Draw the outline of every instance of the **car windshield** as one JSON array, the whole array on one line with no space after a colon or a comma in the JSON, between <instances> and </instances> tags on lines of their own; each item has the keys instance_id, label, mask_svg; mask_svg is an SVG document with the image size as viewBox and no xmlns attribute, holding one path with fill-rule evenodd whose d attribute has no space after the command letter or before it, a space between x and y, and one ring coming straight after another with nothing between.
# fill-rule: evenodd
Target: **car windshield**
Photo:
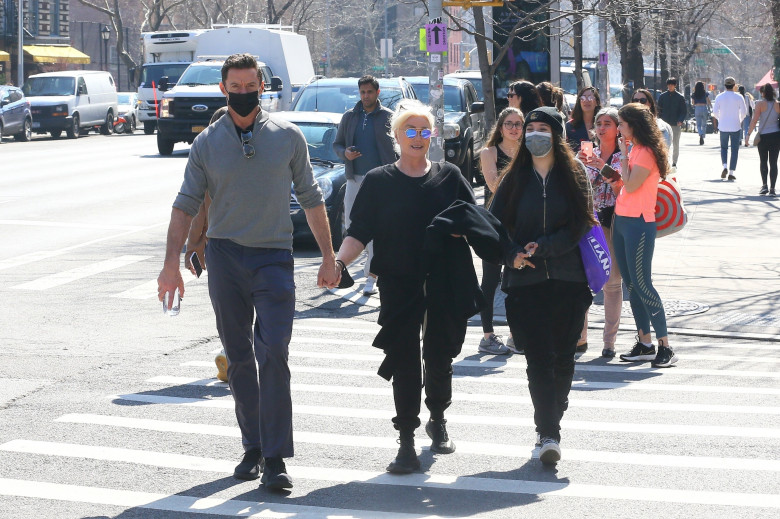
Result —
<instances>
[{"instance_id":1,"label":"car windshield","mask_svg":"<svg viewBox=\"0 0 780 519\"><path fill-rule=\"evenodd\" d=\"M296 122L292 122L297 125L301 130L307 142L309 154L312 159L318 159L327 160L333 162L343 162L335 153L332 146L336 136L337 130L337 125L331 123L317 122Z\"/></svg>"},{"instance_id":2,"label":"car windshield","mask_svg":"<svg viewBox=\"0 0 780 519\"><path fill-rule=\"evenodd\" d=\"M23 91L26 96L70 96L75 94L75 78L71 77L30 77L25 83L23 87Z\"/></svg>"},{"instance_id":3,"label":"car windshield","mask_svg":"<svg viewBox=\"0 0 780 519\"><path fill-rule=\"evenodd\" d=\"M444 85L444 108L445 112L460 112L467 111L463 105L460 93L458 87L451 85ZM420 101L425 104L429 104L429 84L414 84L415 93Z\"/></svg>"},{"instance_id":4,"label":"car windshield","mask_svg":"<svg viewBox=\"0 0 780 519\"><path fill-rule=\"evenodd\" d=\"M140 82L139 86L143 88L151 88L153 82L158 85L161 77L168 76L168 84L171 85L178 83L180 77L189 65L189 63L175 63L173 64L150 64L144 65L142 69Z\"/></svg>"},{"instance_id":5,"label":"car windshield","mask_svg":"<svg viewBox=\"0 0 780 519\"><path fill-rule=\"evenodd\" d=\"M218 85L221 81L221 70L222 64L204 66L200 65L196 66L190 66L182 75L178 83L181 85L197 86L202 85Z\"/></svg>"},{"instance_id":6,"label":"car windshield","mask_svg":"<svg viewBox=\"0 0 780 519\"><path fill-rule=\"evenodd\" d=\"M118 104L122 104L126 105L128 104L132 104L132 100L133 94L125 94L119 93L118 96Z\"/></svg>"},{"instance_id":7,"label":"car windshield","mask_svg":"<svg viewBox=\"0 0 780 519\"><path fill-rule=\"evenodd\" d=\"M353 108L360 99L359 89L355 81L355 86L339 85L319 85L315 82L307 86L303 91L293 109L295 111L315 111L339 113L343 113ZM380 86L379 98L382 105L392 110L403 96L400 88Z\"/></svg>"}]
</instances>

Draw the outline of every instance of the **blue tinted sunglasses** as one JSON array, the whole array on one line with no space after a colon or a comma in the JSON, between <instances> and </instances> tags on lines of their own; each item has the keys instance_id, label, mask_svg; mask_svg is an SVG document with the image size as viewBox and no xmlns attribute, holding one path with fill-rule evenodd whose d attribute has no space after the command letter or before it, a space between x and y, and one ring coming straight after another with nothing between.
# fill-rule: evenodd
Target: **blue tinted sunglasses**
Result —
<instances>
[{"instance_id":1,"label":"blue tinted sunglasses","mask_svg":"<svg viewBox=\"0 0 780 519\"><path fill-rule=\"evenodd\" d=\"M433 132L429 129L416 129L410 128L405 131L406 137L411 139L419 135L424 139L429 139Z\"/></svg>"}]
</instances>

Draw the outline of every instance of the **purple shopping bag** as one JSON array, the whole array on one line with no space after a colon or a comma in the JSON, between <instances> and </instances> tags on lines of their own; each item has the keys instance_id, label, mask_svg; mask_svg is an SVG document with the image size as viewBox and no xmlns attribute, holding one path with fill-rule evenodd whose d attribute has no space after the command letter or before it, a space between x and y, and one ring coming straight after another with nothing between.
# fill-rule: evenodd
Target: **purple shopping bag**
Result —
<instances>
[{"instance_id":1,"label":"purple shopping bag","mask_svg":"<svg viewBox=\"0 0 780 519\"><path fill-rule=\"evenodd\" d=\"M611 270L611 258L603 228L597 224L590 229L579 241L579 247L583 264L589 287L594 294L600 291L606 283L609 277Z\"/></svg>"}]
</instances>

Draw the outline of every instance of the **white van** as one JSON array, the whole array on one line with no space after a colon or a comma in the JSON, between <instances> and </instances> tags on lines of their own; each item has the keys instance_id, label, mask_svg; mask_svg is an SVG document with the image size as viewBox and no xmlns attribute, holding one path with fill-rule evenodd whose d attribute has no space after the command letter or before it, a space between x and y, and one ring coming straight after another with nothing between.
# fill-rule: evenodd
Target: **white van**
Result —
<instances>
[{"instance_id":1,"label":"white van","mask_svg":"<svg viewBox=\"0 0 780 519\"><path fill-rule=\"evenodd\" d=\"M30 102L33 116L33 131L39 134L50 132L53 138L58 138L64 130L69 138L77 138L80 134L84 134L94 127L99 127L100 132L105 135L112 133L114 118L118 112L116 85L110 73L102 71L65 71L33 75L28 78L23 87L23 91Z\"/></svg>"}]
</instances>

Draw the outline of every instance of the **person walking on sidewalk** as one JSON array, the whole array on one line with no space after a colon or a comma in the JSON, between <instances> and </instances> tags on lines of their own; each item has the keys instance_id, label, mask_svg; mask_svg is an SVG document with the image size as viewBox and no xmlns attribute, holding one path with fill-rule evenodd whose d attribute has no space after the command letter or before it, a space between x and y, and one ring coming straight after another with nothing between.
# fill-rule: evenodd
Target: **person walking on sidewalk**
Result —
<instances>
[{"instance_id":1,"label":"person walking on sidewalk","mask_svg":"<svg viewBox=\"0 0 780 519\"><path fill-rule=\"evenodd\" d=\"M593 151L593 155L589 157L582 152L577 156L585 165L593 190L595 207L598 219L604 231L611 258L615 255L613 243L613 219L616 201L616 194L601 172L608 174L613 171L620 176L621 170L621 155L618 145L618 110L610 107L601 110L596 117L596 129L595 134L598 145ZM615 341L619 327L623 300L622 280L618 266L613 262L609 277L603 289L604 297L604 320L602 357L613 358L615 354ZM578 345L578 350L586 351L588 336L588 317L587 313Z\"/></svg>"},{"instance_id":2,"label":"person walking on sidewalk","mask_svg":"<svg viewBox=\"0 0 780 519\"><path fill-rule=\"evenodd\" d=\"M663 303L652 283L652 261L656 235L655 208L659 181L667 176L669 168L666 148L651 112L645 107L632 103L622 107L618 112L620 137L618 143L621 154L621 177L616 180L608 180L618 194L612 233L615 258L621 273L627 284L631 306L638 333L637 342L629 353L620 355L620 360L632 362L650 360L654 367L670 367L678 359L669 345ZM651 342L650 328L651 322L658 341L658 352Z\"/></svg>"},{"instance_id":3,"label":"person walking on sidewalk","mask_svg":"<svg viewBox=\"0 0 780 519\"><path fill-rule=\"evenodd\" d=\"M748 113L745 117L742 122L743 137L746 137L750 123L752 119L755 106L755 100L751 94L747 92L744 85L739 85L737 89L738 93L743 96L747 107Z\"/></svg>"},{"instance_id":4,"label":"person walking on sidewalk","mask_svg":"<svg viewBox=\"0 0 780 519\"><path fill-rule=\"evenodd\" d=\"M259 108L259 99L264 87L255 58L248 54L233 54L223 64L220 88L227 99L229 116L221 118L197 136L191 148L180 191L173 204L168 234L164 266L158 278L158 298L163 301L166 293L185 292L180 270L180 254L193 218L208 191L212 200L208 213L209 226L206 259L209 268L208 285L220 338L226 352L228 363L227 373L244 449L244 457L233 473L237 479L256 480L263 473L261 482L269 489L292 488L292 480L286 472L284 458L293 457L292 410L289 367L287 363L295 306L295 292L292 250L292 223L288 212L291 183L324 258L318 276L318 286L333 288L338 281L324 201L309 162L306 142L300 130L290 123L271 117Z\"/></svg>"},{"instance_id":5,"label":"person walking on sidewalk","mask_svg":"<svg viewBox=\"0 0 780 519\"><path fill-rule=\"evenodd\" d=\"M568 404L575 364L575 349L592 296L587 283L578 243L590 227L597 224L593 211L593 199L585 168L576 158L565 140L563 119L554 107L541 107L526 115L524 133L518 153L499 186L490 210L502 223L511 236L514 247L506 252L503 264L507 266L501 288L507 293L506 304L507 319L514 334L519 327L527 337L525 352L529 390L533 404L540 459L545 464L555 463L561 458L560 441L560 423Z\"/></svg>"},{"instance_id":6,"label":"person walking on sidewalk","mask_svg":"<svg viewBox=\"0 0 780 519\"><path fill-rule=\"evenodd\" d=\"M762 100L756 104L753 118L745 136L745 146L749 146L749 137L758 124L760 140L757 145L760 159L760 170L762 181L762 187L759 192L760 195L776 196L776 186L778 175L778 157L780 153L780 127L778 119L780 112L780 105L775 98L775 91L771 84L768 83L762 86ZM768 186L768 180L772 183Z\"/></svg>"},{"instance_id":7,"label":"person walking on sidewalk","mask_svg":"<svg viewBox=\"0 0 780 519\"><path fill-rule=\"evenodd\" d=\"M501 112L484 148L480 154L480 160L482 172L485 182L485 191L484 206L488 207L493 195L497 188L502 174L516 155L519 148L519 142L522 137L524 120L522 112L518 108L508 107ZM478 350L484 353L502 355L512 352L522 354L522 344L518 350L510 333L506 345L494 332L493 320L494 308L493 303L496 291L501 279L501 266L482 260L482 279L481 288L487 303L480 314L484 337L480 341Z\"/></svg>"},{"instance_id":8,"label":"person walking on sidewalk","mask_svg":"<svg viewBox=\"0 0 780 519\"><path fill-rule=\"evenodd\" d=\"M679 157L682 126L687 116L687 104L683 95L679 93L676 89L678 83L677 79L670 76L667 80L667 91L660 95L657 105L659 117L668 124L672 129L673 144L672 167L676 169L676 164Z\"/></svg>"},{"instance_id":9,"label":"person walking on sidewalk","mask_svg":"<svg viewBox=\"0 0 780 519\"><path fill-rule=\"evenodd\" d=\"M444 454L453 453L456 447L448 435L444 413L452 399L452 364L451 345L443 346L436 340L448 333L428 320L429 314L425 292L427 272L423 260L423 248L427 228L436 216L458 199L475 205L476 200L472 189L457 167L449 163L433 163L427 158L434 121L430 108L415 100L403 100L391 120L391 132L400 149L399 160L368 172L355 201L352 221L335 261L341 268L355 259L367 243L373 240L375 249L373 268L378 276L381 309L378 319L381 329L373 344L385 351L385 358L379 370L380 376L392 381L396 415L392 421L400 436L398 454L386 469L392 473L411 473L421 466L414 447L414 431L421 423L419 417L423 384L430 416L425 431L432 440L431 451ZM424 369L421 364L420 335L422 329L422 354Z\"/></svg>"},{"instance_id":10,"label":"person walking on sidewalk","mask_svg":"<svg viewBox=\"0 0 780 519\"><path fill-rule=\"evenodd\" d=\"M699 144L703 146L707 128L707 117L712 106L709 94L705 89L705 84L701 81L697 81L694 87L694 90L691 96L691 103L693 104L697 130L699 137Z\"/></svg>"},{"instance_id":11,"label":"person walking on sidewalk","mask_svg":"<svg viewBox=\"0 0 780 519\"><path fill-rule=\"evenodd\" d=\"M735 172L737 165L742 127L742 121L748 112L744 98L734 91L736 83L735 79L729 76L724 80L725 91L716 97L713 107L713 116L716 120L720 136L721 154L721 159L723 167L721 174L721 179L736 180ZM730 161L728 160L729 142L731 153Z\"/></svg>"},{"instance_id":12,"label":"person walking on sidewalk","mask_svg":"<svg viewBox=\"0 0 780 519\"><path fill-rule=\"evenodd\" d=\"M355 107L344 114L338 127L338 132L333 144L333 151L345 161L346 188L344 200L345 226L349 228L351 221L351 212L355 198L367 172L377 167L394 162L396 157L390 132L390 121L393 111L381 105L379 83L373 76L366 75L357 80L361 100L356 103ZM376 277L371 269L371 263L373 256L373 243L368 243L367 248L367 257L364 269L366 280L363 291L365 295L376 294L375 285Z\"/></svg>"}]
</instances>

